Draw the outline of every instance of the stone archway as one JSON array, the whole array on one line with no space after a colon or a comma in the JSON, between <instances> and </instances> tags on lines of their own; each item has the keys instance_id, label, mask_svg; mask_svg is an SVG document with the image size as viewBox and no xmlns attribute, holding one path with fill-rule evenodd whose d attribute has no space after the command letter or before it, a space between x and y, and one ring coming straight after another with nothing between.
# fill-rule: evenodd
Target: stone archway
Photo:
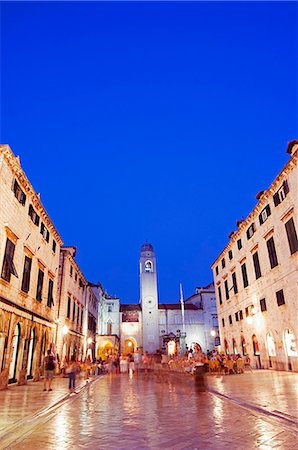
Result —
<instances>
[{"instance_id":1,"label":"stone archway","mask_svg":"<svg viewBox=\"0 0 298 450\"><path fill-rule=\"evenodd\" d=\"M136 339L132 337L128 337L130 338L126 338L124 342L123 354L126 355L130 353L134 353L138 347Z\"/></svg>"}]
</instances>

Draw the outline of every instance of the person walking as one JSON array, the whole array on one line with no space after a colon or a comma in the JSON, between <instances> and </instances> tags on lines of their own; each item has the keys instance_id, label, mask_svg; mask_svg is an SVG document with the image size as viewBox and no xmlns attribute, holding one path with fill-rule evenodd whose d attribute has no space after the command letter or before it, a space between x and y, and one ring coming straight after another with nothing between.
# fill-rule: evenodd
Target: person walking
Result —
<instances>
[{"instance_id":1,"label":"person walking","mask_svg":"<svg viewBox=\"0 0 298 450\"><path fill-rule=\"evenodd\" d=\"M74 355L72 355L70 363L67 369L67 372L69 376L69 389L70 393L71 393L75 391L75 387L76 375L78 366Z\"/></svg>"},{"instance_id":2,"label":"person walking","mask_svg":"<svg viewBox=\"0 0 298 450\"><path fill-rule=\"evenodd\" d=\"M44 364L44 391L47 391L47 387L48 387L48 391L52 391L52 382L54 377L54 373L56 365L55 359L50 349L48 350L47 351L47 356L45 357Z\"/></svg>"}]
</instances>

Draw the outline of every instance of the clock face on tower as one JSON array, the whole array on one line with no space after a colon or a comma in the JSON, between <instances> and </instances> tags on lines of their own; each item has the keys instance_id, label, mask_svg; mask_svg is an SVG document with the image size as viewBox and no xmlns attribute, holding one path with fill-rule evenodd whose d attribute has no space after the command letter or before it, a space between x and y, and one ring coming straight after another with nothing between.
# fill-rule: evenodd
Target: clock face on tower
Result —
<instances>
[{"instance_id":1,"label":"clock face on tower","mask_svg":"<svg viewBox=\"0 0 298 450\"><path fill-rule=\"evenodd\" d=\"M146 308L154 308L156 303L155 298L151 296L146 296L148 297L145 297L144 301L146 306L148 307Z\"/></svg>"}]
</instances>

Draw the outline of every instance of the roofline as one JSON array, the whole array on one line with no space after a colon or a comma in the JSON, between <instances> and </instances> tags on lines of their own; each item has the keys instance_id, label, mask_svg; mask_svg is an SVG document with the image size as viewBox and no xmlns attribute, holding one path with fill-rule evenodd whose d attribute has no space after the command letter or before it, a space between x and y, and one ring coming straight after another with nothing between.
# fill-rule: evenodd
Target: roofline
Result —
<instances>
[{"instance_id":1,"label":"roofline","mask_svg":"<svg viewBox=\"0 0 298 450\"><path fill-rule=\"evenodd\" d=\"M293 165L296 165L298 145L298 141L291 141L288 146L292 145L291 149L292 153L291 157L278 174L270 185L268 189L263 191L264 192L256 206L255 206L247 217L247 218L242 221L238 229L234 233L228 243L210 266L212 270L222 257L226 250L230 249L236 240L239 236L250 223L254 218L256 214L272 195L273 191L277 184L279 184L285 173L288 173Z\"/></svg>"}]
</instances>

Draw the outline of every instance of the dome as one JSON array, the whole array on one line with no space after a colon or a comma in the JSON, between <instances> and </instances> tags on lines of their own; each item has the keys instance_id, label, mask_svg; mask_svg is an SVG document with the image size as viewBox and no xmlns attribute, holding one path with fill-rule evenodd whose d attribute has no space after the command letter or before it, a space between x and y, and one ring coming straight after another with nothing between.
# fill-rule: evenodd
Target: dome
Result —
<instances>
[{"instance_id":1,"label":"dome","mask_svg":"<svg viewBox=\"0 0 298 450\"><path fill-rule=\"evenodd\" d=\"M147 251L153 252L153 247L150 243L146 242L146 243L142 245L141 250L141 252L149 252Z\"/></svg>"}]
</instances>

